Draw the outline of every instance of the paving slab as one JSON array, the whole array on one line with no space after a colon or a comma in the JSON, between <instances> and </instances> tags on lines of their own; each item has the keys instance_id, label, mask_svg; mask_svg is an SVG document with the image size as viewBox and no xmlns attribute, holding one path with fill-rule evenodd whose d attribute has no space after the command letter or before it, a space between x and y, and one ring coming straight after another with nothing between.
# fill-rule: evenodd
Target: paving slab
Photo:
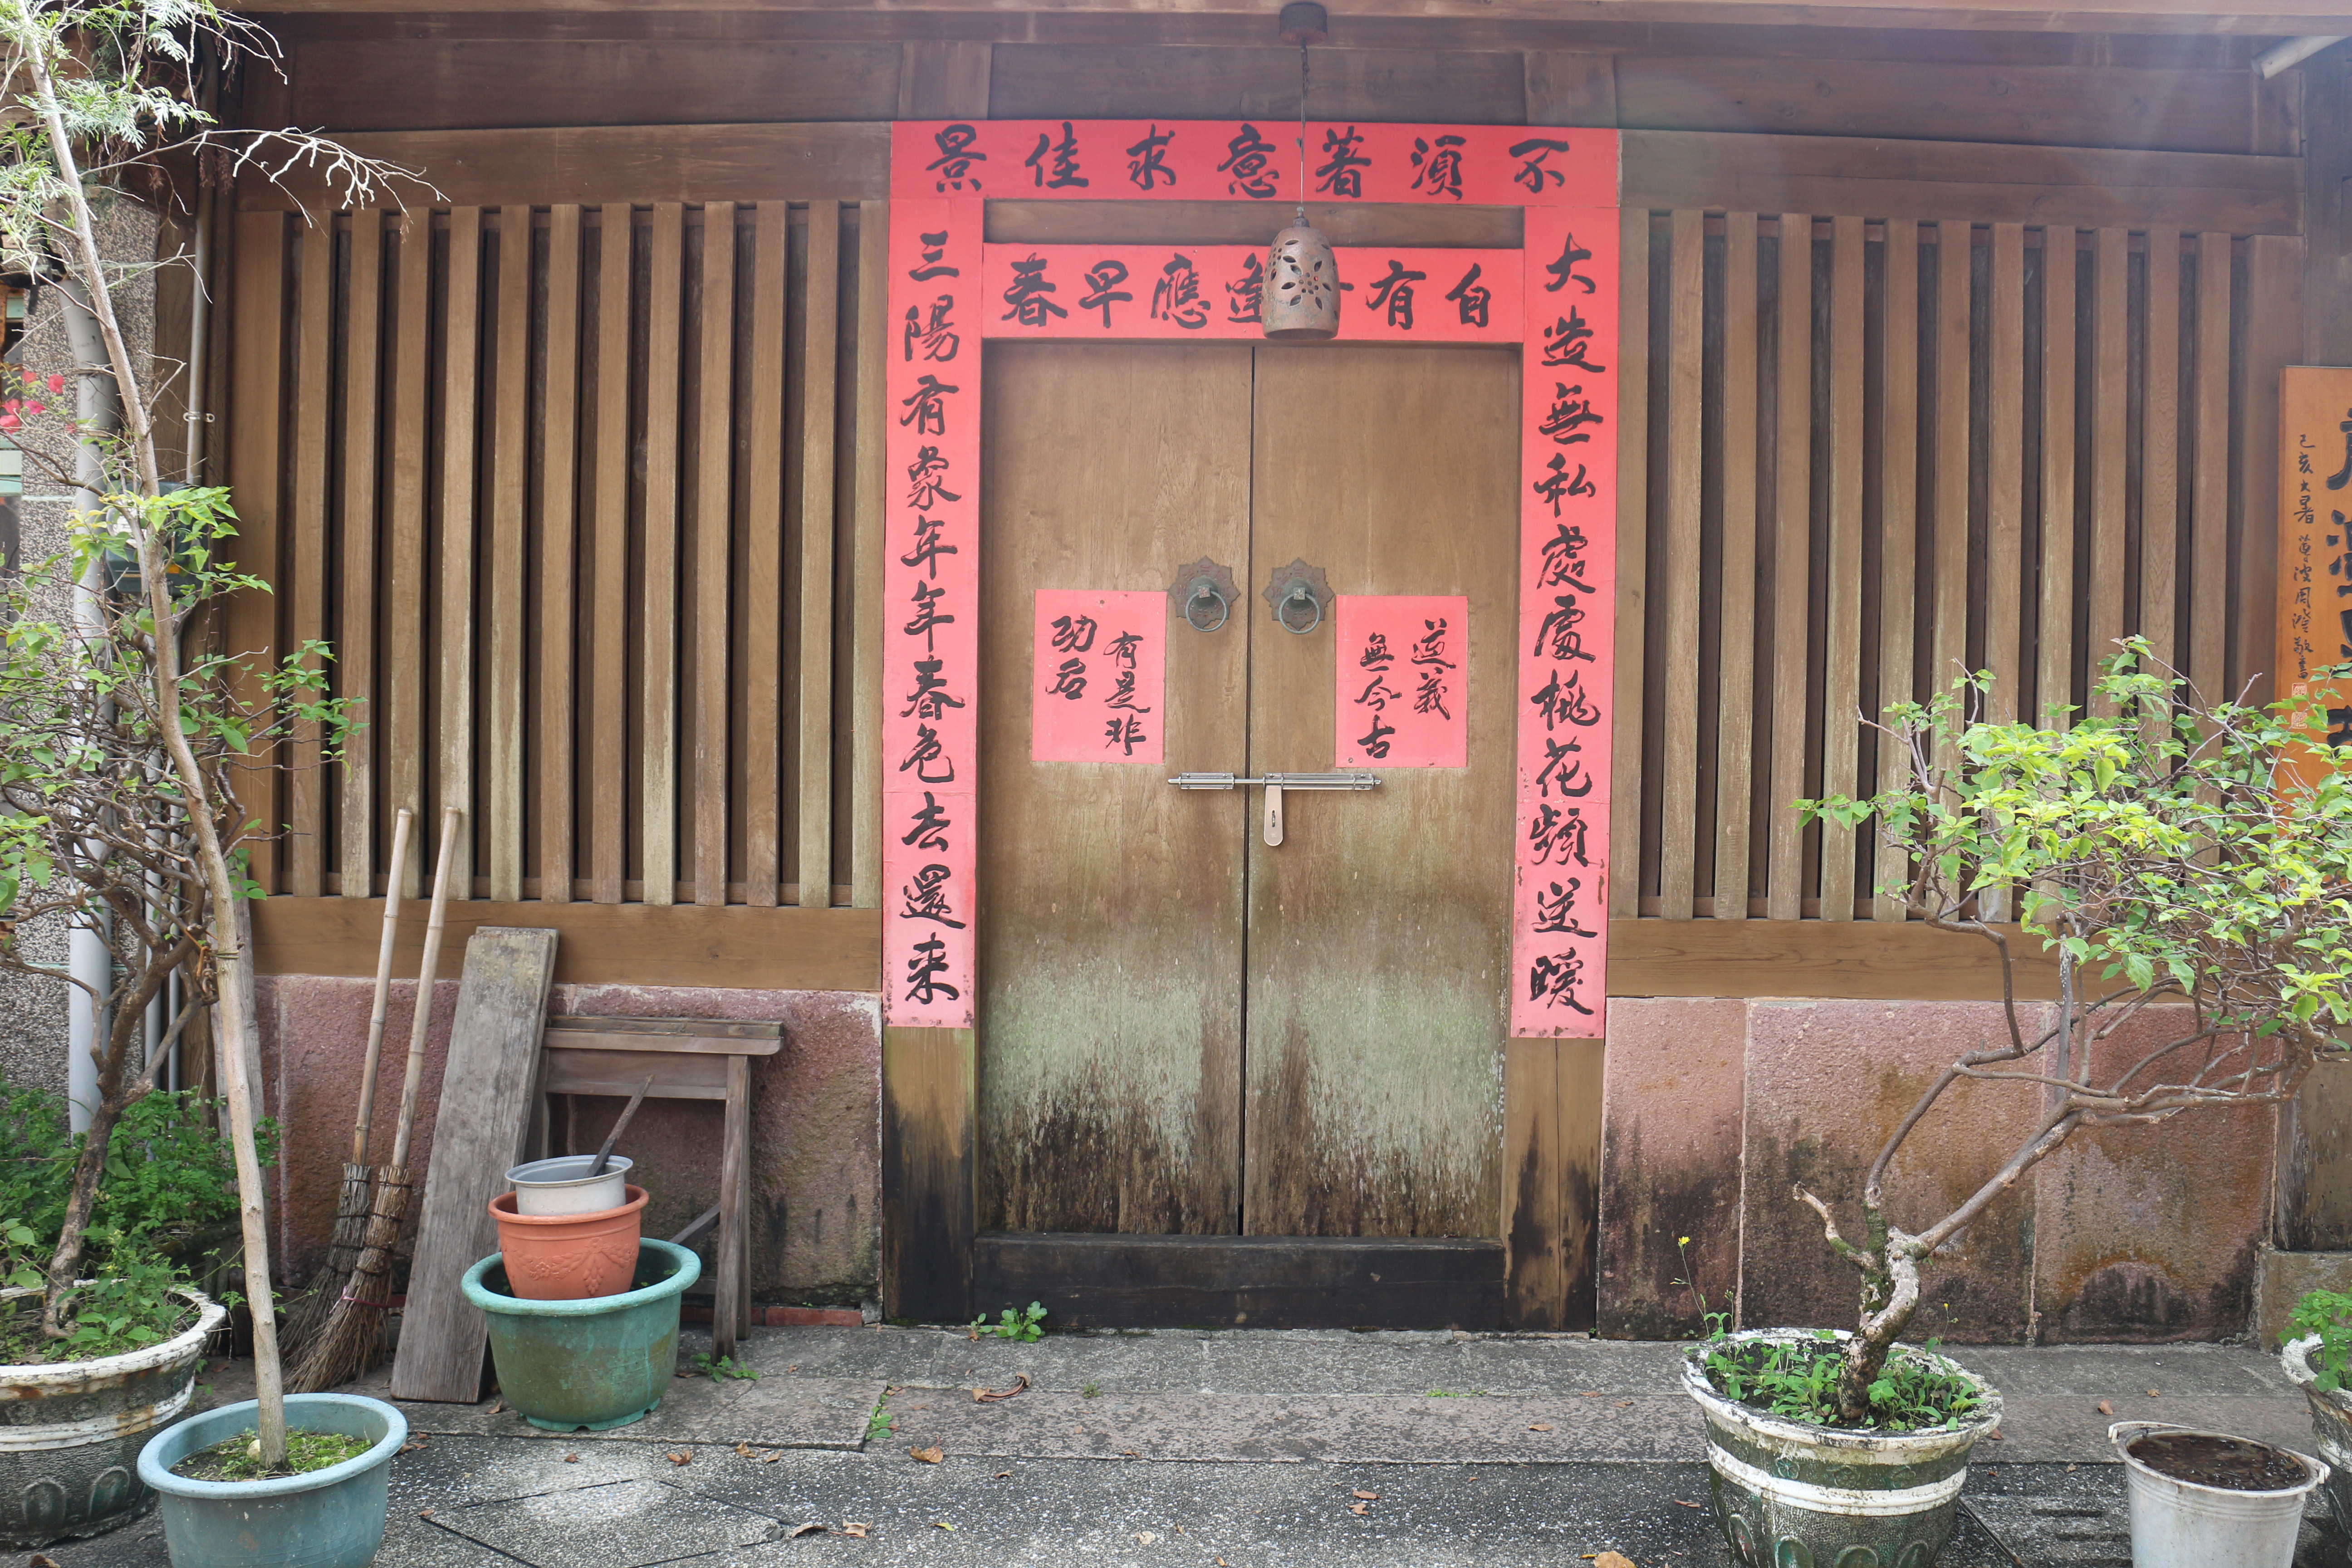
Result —
<instances>
[{"instance_id":1,"label":"paving slab","mask_svg":"<svg viewBox=\"0 0 2352 1568\"><path fill-rule=\"evenodd\" d=\"M870 1415L885 1386L874 1378L833 1378L764 1374L756 1379L713 1379L698 1374L677 1376L653 1414L630 1426L602 1432L556 1433L535 1427L495 1396L472 1405L427 1402L394 1401L417 1434L513 1436L568 1442L645 1442L668 1445L753 1442L771 1447L857 1447L863 1441ZM388 1399L387 1375L381 1369L347 1391Z\"/></svg>"},{"instance_id":2,"label":"paving slab","mask_svg":"<svg viewBox=\"0 0 2352 1568\"><path fill-rule=\"evenodd\" d=\"M537 1568L635 1568L699 1558L780 1538L786 1527L775 1518L668 1481L629 1479L435 1510L433 1522L456 1534Z\"/></svg>"},{"instance_id":3,"label":"paving slab","mask_svg":"<svg viewBox=\"0 0 2352 1568\"><path fill-rule=\"evenodd\" d=\"M1979 1465L1972 1468L1964 1506L2018 1562L2037 1568L2133 1568L2125 1474L2119 1465ZM2307 1507L2294 1568L2340 1568L2352 1559L2352 1546L2336 1534L2322 1500L2315 1496Z\"/></svg>"},{"instance_id":4,"label":"paving slab","mask_svg":"<svg viewBox=\"0 0 2352 1568\"><path fill-rule=\"evenodd\" d=\"M999 1402L977 1403L962 1391L901 1390L886 1405L894 1449L939 1447L950 1454L1167 1461L1347 1462L1408 1464L1523 1464L1536 1461L1701 1459L1705 1456L1699 1421L1691 1402L1678 1394L1612 1398L1258 1394L1078 1394L1029 1392Z\"/></svg>"},{"instance_id":5,"label":"paving slab","mask_svg":"<svg viewBox=\"0 0 2352 1568\"><path fill-rule=\"evenodd\" d=\"M2265 1396L2228 1395L2106 1401L2114 1414L2103 1414L2086 1395L2004 1394L2000 1443L1980 1446L1979 1452L2009 1462L2117 1464L2107 1433L2110 1426L2117 1420L2159 1420L2200 1426L2302 1451L2311 1451L2314 1438L2307 1406L2299 1395L2292 1401Z\"/></svg>"}]
</instances>

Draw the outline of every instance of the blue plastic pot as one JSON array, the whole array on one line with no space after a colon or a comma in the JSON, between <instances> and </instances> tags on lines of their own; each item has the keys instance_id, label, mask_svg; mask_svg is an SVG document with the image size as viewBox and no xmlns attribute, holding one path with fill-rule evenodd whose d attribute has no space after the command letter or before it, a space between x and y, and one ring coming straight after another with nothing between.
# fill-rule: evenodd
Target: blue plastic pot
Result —
<instances>
[{"instance_id":1,"label":"blue plastic pot","mask_svg":"<svg viewBox=\"0 0 2352 1568\"><path fill-rule=\"evenodd\" d=\"M654 1409L675 1377L681 1295L699 1277L699 1260L692 1251L665 1241L641 1237L634 1289L615 1295L567 1300L526 1300L509 1293L499 1253L473 1265L461 1281L467 1300L488 1315L489 1342L502 1394L508 1405L532 1425L551 1431L605 1430L636 1422Z\"/></svg>"},{"instance_id":2,"label":"blue plastic pot","mask_svg":"<svg viewBox=\"0 0 2352 1568\"><path fill-rule=\"evenodd\" d=\"M170 1468L191 1455L254 1427L257 1405L249 1400L179 1422L155 1437L139 1457L140 1479L158 1493L173 1568L366 1568L379 1551L385 1530L391 1458L408 1439L406 1421L394 1406L371 1398L340 1394L289 1394L285 1401L289 1430L334 1433L370 1438L373 1444L364 1455L308 1474L269 1480L211 1481L175 1476Z\"/></svg>"}]
</instances>

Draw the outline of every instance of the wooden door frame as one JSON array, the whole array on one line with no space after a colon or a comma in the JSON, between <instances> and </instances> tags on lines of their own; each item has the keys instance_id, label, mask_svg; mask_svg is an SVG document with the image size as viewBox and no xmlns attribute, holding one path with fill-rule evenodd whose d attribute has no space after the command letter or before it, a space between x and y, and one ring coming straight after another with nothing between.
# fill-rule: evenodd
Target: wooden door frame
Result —
<instances>
[{"instance_id":1,"label":"wooden door frame","mask_svg":"<svg viewBox=\"0 0 2352 1568\"><path fill-rule=\"evenodd\" d=\"M1573 1328L1591 1323L1597 1136L1577 1137L1568 1108L1597 1107L1605 1005L1611 721L1615 707L1620 343L1643 344L1642 330L1620 332L1647 289L1622 274L1617 132L1517 127L1312 124L1317 204L1385 205L1442 214L1478 205L1518 208L1523 240L1517 251L1367 246L1341 258L1341 275L1363 291L1345 314L1342 338L1390 342L1519 342L1523 352L1514 915L1505 1090L1503 1240L976 1235L973 1178L977 1075L974 961L982 360L987 338L1174 341L1260 340L1244 295L1255 271L1255 247L988 244L989 201L1225 201L1266 206L1269 237L1295 199L1275 142L1244 121L1158 122L930 121L893 124L883 482L883 1302L893 1318L958 1321L1006 1290L1050 1300L1055 1321ZM950 930L895 894L923 868L965 924ZM918 588L959 625L928 617L919 643L893 616ZM1108 258L1125 269L1086 298L1084 279ZM1374 287L1402 274L1408 303ZM1428 263L1465 267L1452 287Z\"/></svg>"}]
</instances>

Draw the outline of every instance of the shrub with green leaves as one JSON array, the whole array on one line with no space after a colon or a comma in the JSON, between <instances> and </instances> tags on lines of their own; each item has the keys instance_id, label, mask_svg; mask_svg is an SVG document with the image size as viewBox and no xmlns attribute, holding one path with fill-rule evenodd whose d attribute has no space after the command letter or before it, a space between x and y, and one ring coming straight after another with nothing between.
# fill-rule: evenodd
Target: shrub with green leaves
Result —
<instances>
[{"instance_id":1,"label":"shrub with green leaves","mask_svg":"<svg viewBox=\"0 0 2352 1568\"><path fill-rule=\"evenodd\" d=\"M2305 1293L2294 1307L2288 1321L2295 1338L2317 1334L2320 1342L2309 1360L2315 1373L2314 1385L2323 1394L2352 1387L2352 1294L2316 1289Z\"/></svg>"},{"instance_id":2,"label":"shrub with green leaves","mask_svg":"<svg viewBox=\"0 0 2352 1568\"><path fill-rule=\"evenodd\" d=\"M1802 818L1852 829L1871 823L1895 872L1879 889L1934 929L1977 934L1997 949L2004 980L2006 1041L1957 1056L1890 1131L1861 1185L1862 1229L1851 1236L1830 1204L1800 1185L1793 1195L1819 1215L1830 1247L1861 1274L1861 1313L1835 1385L1842 1421L1862 1423L1889 1349L1916 1312L1923 1264L2038 1163L2084 1128L2158 1127L2188 1111L2276 1104L2292 1097L2315 1063L2352 1058L2352 747L2335 743L2316 699L2294 699L2263 707L2205 700L2134 637L2105 663L2087 714L2055 710L2042 724L1991 716L1992 676L1968 675L1929 704L1896 703L1875 726L1902 763L1875 795L1796 802ZM1989 1178L1948 1212L1913 1232L1892 1221L1885 1181L1897 1150L1956 1083L2002 1083L2032 1099L2028 1130ZM2056 1006L2021 1004L2015 965L2020 944L2040 946L2057 964Z\"/></svg>"}]
</instances>

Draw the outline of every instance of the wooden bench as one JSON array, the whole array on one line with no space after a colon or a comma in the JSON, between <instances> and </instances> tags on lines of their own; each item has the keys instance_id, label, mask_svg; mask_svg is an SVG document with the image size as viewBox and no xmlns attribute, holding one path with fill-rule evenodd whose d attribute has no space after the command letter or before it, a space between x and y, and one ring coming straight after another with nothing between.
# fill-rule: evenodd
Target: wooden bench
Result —
<instances>
[{"instance_id":1,"label":"wooden bench","mask_svg":"<svg viewBox=\"0 0 2352 1568\"><path fill-rule=\"evenodd\" d=\"M783 1042L782 1023L667 1018L550 1017L544 1036L541 1089L530 1142L544 1154L549 1136L548 1098L557 1094L609 1096L626 1100L653 1074L647 1097L721 1101L724 1109L719 1205L679 1236L688 1239L714 1216L718 1228L712 1320L713 1354L733 1355L739 1333L749 1326L750 1288L746 1252L750 1133L750 1070L752 1058L777 1055Z\"/></svg>"}]
</instances>

